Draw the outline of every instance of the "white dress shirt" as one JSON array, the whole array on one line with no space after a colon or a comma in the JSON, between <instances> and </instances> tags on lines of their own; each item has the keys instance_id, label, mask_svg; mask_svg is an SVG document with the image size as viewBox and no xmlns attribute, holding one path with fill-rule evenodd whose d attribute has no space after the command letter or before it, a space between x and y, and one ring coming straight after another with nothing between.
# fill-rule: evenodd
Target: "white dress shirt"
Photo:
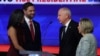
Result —
<instances>
[{"instance_id":1,"label":"white dress shirt","mask_svg":"<svg viewBox=\"0 0 100 56\"><path fill-rule=\"evenodd\" d=\"M71 22L71 18L65 25L66 26L65 31L66 32L70 22Z\"/></svg>"},{"instance_id":2,"label":"white dress shirt","mask_svg":"<svg viewBox=\"0 0 100 56\"><path fill-rule=\"evenodd\" d=\"M30 19L28 17L24 16L24 18L30 30L30 21L29 23ZM34 23L33 24L32 22L34 31L35 33ZM32 19L31 18L31 20L32 20Z\"/></svg>"},{"instance_id":3,"label":"white dress shirt","mask_svg":"<svg viewBox=\"0 0 100 56\"><path fill-rule=\"evenodd\" d=\"M66 25L65 29L65 33L67 31L70 21L71 23L71 18L67 23L66 21L65 27ZM62 31L61 40L63 37L64 31L63 33Z\"/></svg>"}]
</instances>

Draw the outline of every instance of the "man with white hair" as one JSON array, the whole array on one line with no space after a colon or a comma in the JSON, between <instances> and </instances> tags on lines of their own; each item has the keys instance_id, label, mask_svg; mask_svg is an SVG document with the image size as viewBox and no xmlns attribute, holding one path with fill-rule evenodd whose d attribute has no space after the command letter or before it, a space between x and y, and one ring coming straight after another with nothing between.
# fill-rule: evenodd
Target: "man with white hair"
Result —
<instances>
[{"instance_id":1,"label":"man with white hair","mask_svg":"<svg viewBox=\"0 0 100 56\"><path fill-rule=\"evenodd\" d=\"M72 20L71 17L71 12L68 8L62 7L64 8L60 8L58 12L58 19L63 26L60 28L60 36L59 34L60 38L59 37L60 41L60 47L59 56L75 56L77 46L81 37L81 35L79 33L77 28L78 24L78 23Z\"/></svg>"}]
</instances>

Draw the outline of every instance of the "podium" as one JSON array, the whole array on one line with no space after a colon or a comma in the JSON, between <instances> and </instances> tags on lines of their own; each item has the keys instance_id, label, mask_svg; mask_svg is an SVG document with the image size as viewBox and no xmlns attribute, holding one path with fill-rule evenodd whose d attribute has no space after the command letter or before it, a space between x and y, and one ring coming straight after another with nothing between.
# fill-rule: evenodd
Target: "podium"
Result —
<instances>
[{"instance_id":1,"label":"podium","mask_svg":"<svg viewBox=\"0 0 100 56\"><path fill-rule=\"evenodd\" d=\"M52 54L47 52L35 51L27 51L23 50L25 51L19 51L19 53L23 56L56 56Z\"/></svg>"}]
</instances>

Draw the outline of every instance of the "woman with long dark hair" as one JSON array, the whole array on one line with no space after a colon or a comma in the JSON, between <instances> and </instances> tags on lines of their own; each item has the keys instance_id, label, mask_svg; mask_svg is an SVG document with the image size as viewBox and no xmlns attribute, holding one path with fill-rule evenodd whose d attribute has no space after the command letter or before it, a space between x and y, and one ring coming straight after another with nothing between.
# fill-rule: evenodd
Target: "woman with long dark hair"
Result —
<instances>
[{"instance_id":1,"label":"woman with long dark hair","mask_svg":"<svg viewBox=\"0 0 100 56\"><path fill-rule=\"evenodd\" d=\"M8 29L8 35L10 42L10 46L7 56L20 56L19 52L20 50L24 50L23 46L22 48L25 38L24 40L23 28L22 25L24 17L24 15L23 10L19 9L16 9L15 12L14 10L10 16L7 29Z\"/></svg>"}]
</instances>

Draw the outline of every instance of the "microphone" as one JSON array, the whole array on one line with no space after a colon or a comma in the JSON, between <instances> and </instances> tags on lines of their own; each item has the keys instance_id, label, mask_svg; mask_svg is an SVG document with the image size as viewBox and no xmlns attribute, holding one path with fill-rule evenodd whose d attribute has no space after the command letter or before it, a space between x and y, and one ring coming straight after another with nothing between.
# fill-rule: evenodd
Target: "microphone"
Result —
<instances>
[{"instance_id":1,"label":"microphone","mask_svg":"<svg viewBox=\"0 0 100 56\"><path fill-rule=\"evenodd\" d=\"M48 28L53 22L54 21L50 21L47 26L47 30Z\"/></svg>"},{"instance_id":2,"label":"microphone","mask_svg":"<svg viewBox=\"0 0 100 56\"><path fill-rule=\"evenodd\" d=\"M54 22L52 21L50 21L47 25L46 29L44 33L44 36L45 38L48 31L49 26Z\"/></svg>"}]
</instances>

